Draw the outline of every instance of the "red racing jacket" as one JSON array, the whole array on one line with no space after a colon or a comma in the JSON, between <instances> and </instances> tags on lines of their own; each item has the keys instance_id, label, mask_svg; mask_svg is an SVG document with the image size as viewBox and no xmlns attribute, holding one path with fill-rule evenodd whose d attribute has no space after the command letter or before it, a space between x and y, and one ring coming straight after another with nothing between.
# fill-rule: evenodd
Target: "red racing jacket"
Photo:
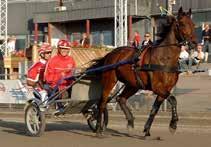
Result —
<instances>
[{"instance_id":1,"label":"red racing jacket","mask_svg":"<svg viewBox=\"0 0 211 147\"><path fill-rule=\"evenodd\" d=\"M40 81L43 81L44 79L44 73L46 64L46 60L40 59L41 60L31 66L28 71L27 76L27 80L32 82L37 83Z\"/></svg>"},{"instance_id":2,"label":"red racing jacket","mask_svg":"<svg viewBox=\"0 0 211 147\"><path fill-rule=\"evenodd\" d=\"M73 58L69 56L65 56L65 57L58 54L50 59L47 64L46 67L44 75L44 79L47 84L52 88L54 88L58 82L60 80L66 77L72 76L75 69L76 64ZM65 88L67 86L73 82L69 80L64 80L60 83L59 88L59 90L61 90Z\"/></svg>"},{"instance_id":3,"label":"red racing jacket","mask_svg":"<svg viewBox=\"0 0 211 147\"><path fill-rule=\"evenodd\" d=\"M139 46L141 41L141 36L139 34L134 36L134 40L137 44L135 45Z\"/></svg>"}]
</instances>

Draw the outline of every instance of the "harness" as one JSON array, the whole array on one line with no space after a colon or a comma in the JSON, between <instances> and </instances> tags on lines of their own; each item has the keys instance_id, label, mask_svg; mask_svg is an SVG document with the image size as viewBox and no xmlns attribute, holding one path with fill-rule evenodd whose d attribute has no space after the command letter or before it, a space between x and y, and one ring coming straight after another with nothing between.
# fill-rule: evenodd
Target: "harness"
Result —
<instances>
[{"instance_id":1,"label":"harness","mask_svg":"<svg viewBox=\"0 0 211 147\"><path fill-rule=\"evenodd\" d=\"M191 42L187 41L187 39L181 34L179 30L179 25L177 21L176 25L176 29L178 33L177 34L179 43L170 44L164 45L152 45L147 47L142 50L139 49L134 55L132 58L134 62L133 67L134 72L136 79L138 87L145 89L145 86L139 75L140 73L140 71L151 71L151 72L155 71L159 71L171 73L180 73L179 67L177 66L169 66L157 64L143 64L144 58L148 50L149 50L150 53L149 54L151 55L151 53L152 48L162 47L171 46L176 46L180 47L182 45L187 45L191 48L193 47ZM138 61L141 62L140 66L138 65L137 64ZM151 61L151 56L150 57L149 61Z\"/></svg>"}]
</instances>

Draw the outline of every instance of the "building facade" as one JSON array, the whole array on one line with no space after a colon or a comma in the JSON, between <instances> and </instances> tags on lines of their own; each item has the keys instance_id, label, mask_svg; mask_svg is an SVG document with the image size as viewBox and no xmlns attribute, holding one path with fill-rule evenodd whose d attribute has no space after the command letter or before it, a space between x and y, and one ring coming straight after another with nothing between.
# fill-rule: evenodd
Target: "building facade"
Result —
<instances>
[{"instance_id":1,"label":"building facade","mask_svg":"<svg viewBox=\"0 0 211 147\"><path fill-rule=\"evenodd\" d=\"M114 0L80 0L64 1L65 11L57 11L58 1L41 1L43 0L32 1L28 1L12 1L8 4L9 8L8 29L10 35L15 35L17 39L16 45L19 49L27 46L35 41L40 42L47 40L52 43L60 38L66 38L73 42L73 41L81 39L82 33L90 34L91 41L92 45L114 45ZM130 27L129 36L132 37L134 31L138 31L143 35L145 31L149 31L150 27L149 28L150 21L145 17L150 15L151 5L151 0L143 0L135 2L135 0L128 0L128 17L130 21L129 25Z\"/></svg>"},{"instance_id":2,"label":"building facade","mask_svg":"<svg viewBox=\"0 0 211 147\"><path fill-rule=\"evenodd\" d=\"M66 38L73 42L81 39L82 33L86 33L90 35L92 45L114 45L114 0L64 0L65 9L61 10L58 9L59 1L53 0L8 0L8 34L16 37L16 50L23 49L36 42L40 42L47 41L53 44L60 38ZM128 0L128 40L132 39L134 31L139 31L143 39L144 32L150 32L155 33L158 26L160 17L159 6L167 7L167 0ZM193 19L195 23L199 41L200 41L200 34L204 22L211 23L211 0L205 0L201 1L199 0L176 0L176 3L173 7L173 12L176 12L181 5L186 10L192 7L193 15ZM151 20L147 19L148 16L153 16Z\"/></svg>"}]
</instances>

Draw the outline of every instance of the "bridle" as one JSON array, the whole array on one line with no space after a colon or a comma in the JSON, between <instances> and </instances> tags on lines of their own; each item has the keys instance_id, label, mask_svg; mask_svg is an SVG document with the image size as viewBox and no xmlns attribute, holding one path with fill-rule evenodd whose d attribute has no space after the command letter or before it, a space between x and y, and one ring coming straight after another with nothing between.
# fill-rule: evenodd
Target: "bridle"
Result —
<instances>
[{"instance_id":1,"label":"bridle","mask_svg":"<svg viewBox=\"0 0 211 147\"><path fill-rule=\"evenodd\" d=\"M181 33L180 29L180 25L178 21L179 18L177 18L176 21L176 29L178 37L177 39L179 42L180 47L181 45L188 46L188 47L190 50L194 49L194 44L191 40L190 42L190 39L186 37Z\"/></svg>"}]
</instances>

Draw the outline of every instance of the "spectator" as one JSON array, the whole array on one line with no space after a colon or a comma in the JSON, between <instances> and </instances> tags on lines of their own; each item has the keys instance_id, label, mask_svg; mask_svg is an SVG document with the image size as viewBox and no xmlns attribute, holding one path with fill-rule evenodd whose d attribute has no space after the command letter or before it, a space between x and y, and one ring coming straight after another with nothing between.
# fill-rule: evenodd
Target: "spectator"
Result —
<instances>
[{"instance_id":1,"label":"spectator","mask_svg":"<svg viewBox=\"0 0 211 147\"><path fill-rule=\"evenodd\" d=\"M179 58L179 65L181 70L187 70L188 68L189 53L187 51L187 46L182 45L181 48L181 50Z\"/></svg>"},{"instance_id":2,"label":"spectator","mask_svg":"<svg viewBox=\"0 0 211 147\"><path fill-rule=\"evenodd\" d=\"M138 31L135 31L133 42L132 46L136 48L138 48L140 46L141 38L141 37Z\"/></svg>"},{"instance_id":3,"label":"spectator","mask_svg":"<svg viewBox=\"0 0 211 147\"><path fill-rule=\"evenodd\" d=\"M86 33L83 33L82 38L80 41L81 46L85 48L89 48L90 46L90 40Z\"/></svg>"},{"instance_id":4,"label":"spectator","mask_svg":"<svg viewBox=\"0 0 211 147\"><path fill-rule=\"evenodd\" d=\"M202 32L202 38L203 40L202 41L204 44L205 60L206 63L208 60L208 56L210 52L211 54L211 48L210 44L211 40L211 29L210 29L208 24L205 24L205 28Z\"/></svg>"},{"instance_id":5,"label":"spectator","mask_svg":"<svg viewBox=\"0 0 211 147\"><path fill-rule=\"evenodd\" d=\"M145 33L143 42L142 43L142 48L144 48L148 46L148 45L152 45L153 43L151 40L151 35L148 31L147 33Z\"/></svg>"},{"instance_id":6,"label":"spectator","mask_svg":"<svg viewBox=\"0 0 211 147\"><path fill-rule=\"evenodd\" d=\"M202 60L203 62L203 60L205 56L203 50L202 52L203 46L200 44L197 45L197 50L195 51L194 52L191 58L190 63L191 61L190 65L196 65L200 63Z\"/></svg>"},{"instance_id":7,"label":"spectator","mask_svg":"<svg viewBox=\"0 0 211 147\"><path fill-rule=\"evenodd\" d=\"M58 45L58 51L57 55L53 56L48 62L46 66L44 77L45 80L48 85L49 83L50 88L48 89L53 89L59 91L63 90L64 89L74 81L66 79L65 78L72 76L76 65L74 60L70 55L69 57L69 53L71 49L70 43L66 40L59 40ZM64 107L62 103L58 101L57 106L57 111L53 114L57 115L62 114L64 111ZM70 97L71 91L71 89L67 89L66 91L68 91L66 93L62 93L62 96L58 98L60 99L63 98ZM60 81L59 85L57 85L59 81Z\"/></svg>"}]
</instances>

